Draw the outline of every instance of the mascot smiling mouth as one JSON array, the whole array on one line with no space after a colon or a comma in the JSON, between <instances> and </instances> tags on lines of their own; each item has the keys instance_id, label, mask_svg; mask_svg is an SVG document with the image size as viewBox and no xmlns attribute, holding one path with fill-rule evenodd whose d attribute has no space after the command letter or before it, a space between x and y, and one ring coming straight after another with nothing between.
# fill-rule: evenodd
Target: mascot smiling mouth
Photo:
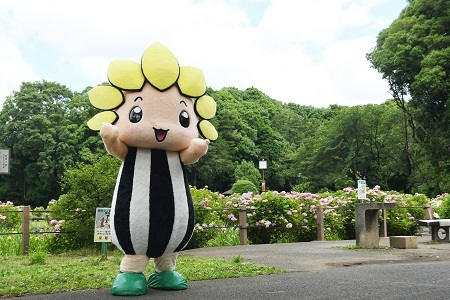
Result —
<instances>
[{"instance_id":1,"label":"mascot smiling mouth","mask_svg":"<svg viewBox=\"0 0 450 300\"><path fill-rule=\"evenodd\" d=\"M156 140L159 142L163 142L165 139L169 130L166 130L153 128L155 133Z\"/></svg>"}]
</instances>

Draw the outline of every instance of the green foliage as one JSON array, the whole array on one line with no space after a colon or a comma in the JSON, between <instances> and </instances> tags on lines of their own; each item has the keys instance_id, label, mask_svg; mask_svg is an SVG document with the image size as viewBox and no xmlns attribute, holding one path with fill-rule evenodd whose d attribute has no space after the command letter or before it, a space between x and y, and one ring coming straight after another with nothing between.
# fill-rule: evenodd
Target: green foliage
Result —
<instances>
[{"instance_id":1,"label":"green foliage","mask_svg":"<svg viewBox=\"0 0 450 300\"><path fill-rule=\"evenodd\" d=\"M255 185L252 181L246 180L238 180L232 187L232 192L241 194L244 193L251 192L256 194L258 191Z\"/></svg>"},{"instance_id":2,"label":"green foliage","mask_svg":"<svg viewBox=\"0 0 450 300\"><path fill-rule=\"evenodd\" d=\"M52 241L49 245L50 251L57 253L61 251L77 249L89 245L93 245L93 235L95 212L97 207L110 207L117 174L119 169L120 162L114 158L106 155L89 165L79 165L75 168L66 171L62 180L61 185L67 192L60 197L59 200L51 202L49 208L52 212L50 218L57 220L64 220L61 225L60 229L62 233L53 237Z\"/></svg>"},{"instance_id":3,"label":"green foliage","mask_svg":"<svg viewBox=\"0 0 450 300\"><path fill-rule=\"evenodd\" d=\"M432 200L433 205L433 209L434 211L437 215L436 217L443 219L450 219L450 195L446 193L436 197L436 198Z\"/></svg>"},{"instance_id":4,"label":"green foliage","mask_svg":"<svg viewBox=\"0 0 450 300\"><path fill-rule=\"evenodd\" d=\"M30 205L34 207L46 205L50 200L58 198L61 190L59 182L65 169L82 160L81 155L88 153L98 153L100 141L96 133L90 131L84 123L93 110L92 108L87 108L88 100L86 94L74 93L64 86L54 82L43 81L32 83L23 83L19 91L14 93L6 99L0 112L0 146L11 148L11 174L0 177L0 199L4 199Z\"/></svg>"},{"instance_id":5,"label":"green foliage","mask_svg":"<svg viewBox=\"0 0 450 300\"><path fill-rule=\"evenodd\" d=\"M225 197L211 192L206 189L192 189L197 224L190 247L203 247L235 244L239 243L238 232L239 224L238 215L240 206L244 205L246 209L246 221L248 225L248 241L253 244L268 243L302 242L315 240L317 236L317 213L320 205L322 207L324 218L324 234L326 240L355 239L355 212L354 205L359 202L356 189L350 188L345 188L337 192L318 194L293 192L289 193L272 191L260 194L244 193ZM403 194L393 191L387 192L381 190L378 185L367 191L368 202L396 202L400 208L387 211L388 235L413 235L417 233L418 227L418 220L424 217L423 204L428 203L429 199L424 194ZM383 221L380 213L380 223Z\"/></svg>"},{"instance_id":6,"label":"green foliage","mask_svg":"<svg viewBox=\"0 0 450 300\"><path fill-rule=\"evenodd\" d=\"M2 230L2 228L6 228L17 229L20 227L21 223L22 215L20 211L21 211L21 207L17 207L11 202L2 203L0 200L0 233Z\"/></svg>"},{"instance_id":7,"label":"green foliage","mask_svg":"<svg viewBox=\"0 0 450 300\"><path fill-rule=\"evenodd\" d=\"M403 121L404 147L405 152L404 165L410 186L415 185L414 190L421 190L432 196L447 191L450 187L450 180L448 175L450 171L450 157L448 153L450 122L449 124L448 101L450 94L450 37L448 33L450 8L450 2L446 0L416 0L410 2L400 15L390 26L379 33L376 48L366 56L373 66L389 83L392 94L397 105L402 110L404 117ZM407 96L412 96L408 103Z\"/></svg>"},{"instance_id":8,"label":"green foliage","mask_svg":"<svg viewBox=\"0 0 450 300\"><path fill-rule=\"evenodd\" d=\"M260 185L261 181L261 174L257 168L256 168L254 163L247 161L243 160L236 168L234 172L235 179L236 181L241 180L247 180L252 182L255 186L255 187Z\"/></svg>"}]
</instances>

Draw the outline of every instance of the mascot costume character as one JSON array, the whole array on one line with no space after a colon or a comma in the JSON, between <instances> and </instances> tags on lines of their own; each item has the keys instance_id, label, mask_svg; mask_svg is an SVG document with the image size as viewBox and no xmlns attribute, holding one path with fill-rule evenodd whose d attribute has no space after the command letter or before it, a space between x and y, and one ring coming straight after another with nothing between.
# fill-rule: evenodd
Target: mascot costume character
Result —
<instances>
[{"instance_id":1,"label":"mascot costume character","mask_svg":"<svg viewBox=\"0 0 450 300\"><path fill-rule=\"evenodd\" d=\"M104 85L93 88L88 94L91 104L102 111L88 121L89 129L99 131L107 152L122 161L112 201L111 216L112 241L125 254L120 265L120 272L112 285L111 292L115 295L144 295L147 291L147 287L158 289L177 290L187 289L186 279L175 270L177 255L188 243L194 230L194 211L187 178L185 165L197 162L207 151L210 140L215 140L218 135L213 125L208 121L216 115L216 103L212 97L205 95L206 89L205 79L202 71L196 67L186 66L180 67L176 58L168 48L158 42L146 48L142 56L141 63L127 60L116 60L111 62L108 68L107 75L110 85ZM155 271L147 279L143 274L150 258L154 258Z\"/></svg>"}]
</instances>

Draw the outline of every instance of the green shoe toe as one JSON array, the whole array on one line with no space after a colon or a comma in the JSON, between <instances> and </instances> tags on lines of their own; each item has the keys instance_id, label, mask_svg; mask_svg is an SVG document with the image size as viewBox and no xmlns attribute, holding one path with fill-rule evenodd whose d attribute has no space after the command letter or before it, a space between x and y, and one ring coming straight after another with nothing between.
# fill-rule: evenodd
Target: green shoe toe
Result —
<instances>
[{"instance_id":1,"label":"green shoe toe","mask_svg":"<svg viewBox=\"0 0 450 300\"><path fill-rule=\"evenodd\" d=\"M187 289L187 282L185 278L179 273L175 271L165 271L159 273L155 271L155 272L150 275L148 281L148 287L155 289L168 290L182 290Z\"/></svg>"},{"instance_id":2,"label":"green shoe toe","mask_svg":"<svg viewBox=\"0 0 450 300\"><path fill-rule=\"evenodd\" d=\"M113 295L128 296L143 295L147 293L147 283L146 278L143 273L124 272L117 275L117 276L111 288L111 292Z\"/></svg>"}]
</instances>

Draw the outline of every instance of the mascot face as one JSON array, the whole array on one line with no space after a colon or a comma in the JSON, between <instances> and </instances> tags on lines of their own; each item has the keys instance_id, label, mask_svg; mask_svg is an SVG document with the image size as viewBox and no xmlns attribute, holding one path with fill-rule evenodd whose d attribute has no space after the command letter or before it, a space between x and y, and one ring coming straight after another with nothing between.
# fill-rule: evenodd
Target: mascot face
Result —
<instances>
[{"instance_id":1,"label":"mascot face","mask_svg":"<svg viewBox=\"0 0 450 300\"><path fill-rule=\"evenodd\" d=\"M193 100L180 94L178 89L174 86L167 90L162 92L157 90L149 84L146 83L141 91L133 92L124 92L125 99L124 104L115 111L119 117L115 124L119 129L119 138L128 146L143 148L148 148L175 151L180 151L189 147L190 141L194 138L198 137L199 133L197 128L198 118L194 110L194 105Z\"/></svg>"}]
</instances>

